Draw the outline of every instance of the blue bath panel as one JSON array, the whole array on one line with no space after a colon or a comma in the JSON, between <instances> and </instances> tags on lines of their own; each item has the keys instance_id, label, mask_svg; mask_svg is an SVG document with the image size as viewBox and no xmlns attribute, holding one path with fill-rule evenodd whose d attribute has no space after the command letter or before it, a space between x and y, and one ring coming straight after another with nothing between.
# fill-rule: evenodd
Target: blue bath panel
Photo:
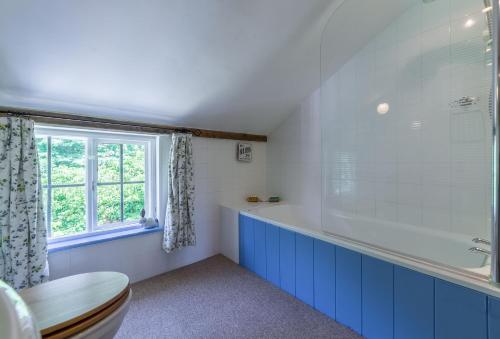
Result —
<instances>
[{"instance_id":1,"label":"blue bath panel","mask_svg":"<svg viewBox=\"0 0 500 339\"><path fill-rule=\"evenodd\" d=\"M394 275L394 339L434 339L434 278L402 267L395 266Z\"/></svg>"},{"instance_id":2,"label":"blue bath panel","mask_svg":"<svg viewBox=\"0 0 500 339\"><path fill-rule=\"evenodd\" d=\"M255 260L254 263L254 270L257 275L266 280L266 270L267 272L266 265L267 265L266 260L266 223L258 220L254 220L254 240L255 238L254 255Z\"/></svg>"},{"instance_id":3,"label":"blue bath panel","mask_svg":"<svg viewBox=\"0 0 500 339\"><path fill-rule=\"evenodd\" d=\"M280 252L280 286L282 289L290 294L295 296L295 272L295 233L293 232L282 229L280 229L280 244L279 248Z\"/></svg>"},{"instance_id":4,"label":"blue bath panel","mask_svg":"<svg viewBox=\"0 0 500 339\"><path fill-rule=\"evenodd\" d=\"M240 248L240 265L244 267L249 270L254 271L254 224L254 220L246 216L240 215L240 244L242 245Z\"/></svg>"},{"instance_id":5,"label":"blue bath panel","mask_svg":"<svg viewBox=\"0 0 500 339\"><path fill-rule=\"evenodd\" d=\"M316 239L314 241L314 307L319 311L334 319L335 319L335 246L329 243Z\"/></svg>"},{"instance_id":6,"label":"blue bath panel","mask_svg":"<svg viewBox=\"0 0 500 339\"><path fill-rule=\"evenodd\" d=\"M296 234L296 297L311 306L314 306L314 242L313 238L299 234Z\"/></svg>"},{"instance_id":7,"label":"blue bath panel","mask_svg":"<svg viewBox=\"0 0 500 339\"><path fill-rule=\"evenodd\" d=\"M489 297L482 293L392 264L310 237L240 215L239 226L240 264L276 285L287 292L368 338L400 339L500 339L500 299Z\"/></svg>"},{"instance_id":8,"label":"blue bath panel","mask_svg":"<svg viewBox=\"0 0 500 339\"><path fill-rule=\"evenodd\" d=\"M393 285L394 277L394 265L368 256L362 256L362 326L363 336L372 339L393 339L394 313L394 308L393 297L394 289Z\"/></svg>"},{"instance_id":9,"label":"blue bath panel","mask_svg":"<svg viewBox=\"0 0 500 339\"><path fill-rule=\"evenodd\" d=\"M435 339L447 339L451 338L456 339L487 339L487 297L482 293L440 280L435 278Z\"/></svg>"},{"instance_id":10,"label":"blue bath panel","mask_svg":"<svg viewBox=\"0 0 500 339\"><path fill-rule=\"evenodd\" d=\"M242 267L246 267L245 266L244 260L245 262L244 254L244 243L243 230L244 216L240 214L239 213L238 233L238 238L239 242L238 245L239 245L238 249L239 255L238 262Z\"/></svg>"},{"instance_id":11,"label":"blue bath panel","mask_svg":"<svg viewBox=\"0 0 500 339\"><path fill-rule=\"evenodd\" d=\"M280 229L277 227L266 223L266 272L267 280L279 287L280 285L280 273L279 268L280 262L279 249Z\"/></svg>"},{"instance_id":12,"label":"blue bath panel","mask_svg":"<svg viewBox=\"0 0 500 339\"><path fill-rule=\"evenodd\" d=\"M361 309L362 305L362 291L361 282L362 276L361 261L361 254L351 251L341 247L336 247L336 319L341 323L349 327L359 333L362 333Z\"/></svg>"},{"instance_id":13,"label":"blue bath panel","mask_svg":"<svg viewBox=\"0 0 500 339\"><path fill-rule=\"evenodd\" d=\"M492 297L488 297L488 323L489 327L488 331L489 335L489 339L500 339L500 299Z\"/></svg>"}]
</instances>

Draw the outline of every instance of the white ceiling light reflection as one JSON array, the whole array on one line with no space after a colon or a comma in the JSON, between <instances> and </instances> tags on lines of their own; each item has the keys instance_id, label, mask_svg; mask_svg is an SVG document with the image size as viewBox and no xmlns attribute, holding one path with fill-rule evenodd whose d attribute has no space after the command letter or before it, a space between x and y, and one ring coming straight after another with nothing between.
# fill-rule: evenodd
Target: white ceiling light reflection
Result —
<instances>
[{"instance_id":1,"label":"white ceiling light reflection","mask_svg":"<svg viewBox=\"0 0 500 339\"><path fill-rule=\"evenodd\" d=\"M484 13L486 13L492 10L492 6L489 6L485 8L481 11Z\"/></svg>"},{"instance_id":2,"label":"white ceiling light reflection","mask_svg":"<svg viewBox=\"0 0 500 339\"><path fill-rule=\"evenodd\" d=\"M377 107L377 113L381 115L384 115L389 112L390 108L389 104L384 102L385 103L380 103Z\"/></svg>"},{"instance_id":3,"label":"white ceiling light reflection","mask_svg":"<svg viewBox=\"0 0 500 339\"><path fill-rule=\"evenodd\" d=\"M465 22L464 26L465 28L469 28L475 25L476 21L475 23L475 20L471 19L469 19Z\"/></svg>"}]
</instances>

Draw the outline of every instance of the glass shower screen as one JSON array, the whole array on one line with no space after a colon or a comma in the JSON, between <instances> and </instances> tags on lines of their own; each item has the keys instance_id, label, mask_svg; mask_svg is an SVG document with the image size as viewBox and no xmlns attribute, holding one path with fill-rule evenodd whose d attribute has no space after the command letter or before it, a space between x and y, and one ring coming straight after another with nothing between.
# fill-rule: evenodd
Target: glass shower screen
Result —
<instances>
[{"instance_id":1,"label":"glass shower screen","mask_svg":"<svg viewBox=\"0 0 500 339\"><path fill-rule=\"evenodd\" d=\"M321 55L322 181L322 226L324 231L365 244L414 258L452 267L476 274L488 274L488 256L468 250L474 245L473 238L490 239L492 119L489 106L492 84L492 43L489 2L481 0L382 0L378 1L346 0L334 11L323 32Z\"/></svg>"}]
</instances>

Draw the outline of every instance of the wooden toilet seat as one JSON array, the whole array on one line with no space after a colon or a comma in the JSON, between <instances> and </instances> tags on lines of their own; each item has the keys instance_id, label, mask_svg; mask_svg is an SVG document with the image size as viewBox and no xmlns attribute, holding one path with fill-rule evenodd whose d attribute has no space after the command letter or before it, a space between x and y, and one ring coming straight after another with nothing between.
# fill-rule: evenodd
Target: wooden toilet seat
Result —
<instances>
[{"instance_id":1,"label":"wooden toilet seat","mask_svg":"<svg viewBox=\"0 0 500 339\"><path fill-rule=\"evenodd\" d=\"M43 338L67 338L86 330L111 314L121 306L128 298L130 291L129 279L125 274L114 272L92 272L66 277L52 281L24 290L20 294L33 313L41 332Z\"/></svg>"}]
</instances>

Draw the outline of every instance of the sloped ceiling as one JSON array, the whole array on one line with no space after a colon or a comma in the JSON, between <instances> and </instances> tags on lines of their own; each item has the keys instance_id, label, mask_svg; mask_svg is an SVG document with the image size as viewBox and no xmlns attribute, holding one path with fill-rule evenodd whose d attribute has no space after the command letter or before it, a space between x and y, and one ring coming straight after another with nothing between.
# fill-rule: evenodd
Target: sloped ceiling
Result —
<instances>
[{"instance_id":1,"label":"sloped ceiling","mask_svg":"<svg viewBox=\"0 0 500 339\"><path fill-rule=\"evenodd\" d=\"M82 0L78 1L0 0L0 105L70 112L101 117L222 130L265 134L273 130L306 95L319 86L319 46L321 30L330 12L342 0Z\"/></svg>"}]
</instances>

